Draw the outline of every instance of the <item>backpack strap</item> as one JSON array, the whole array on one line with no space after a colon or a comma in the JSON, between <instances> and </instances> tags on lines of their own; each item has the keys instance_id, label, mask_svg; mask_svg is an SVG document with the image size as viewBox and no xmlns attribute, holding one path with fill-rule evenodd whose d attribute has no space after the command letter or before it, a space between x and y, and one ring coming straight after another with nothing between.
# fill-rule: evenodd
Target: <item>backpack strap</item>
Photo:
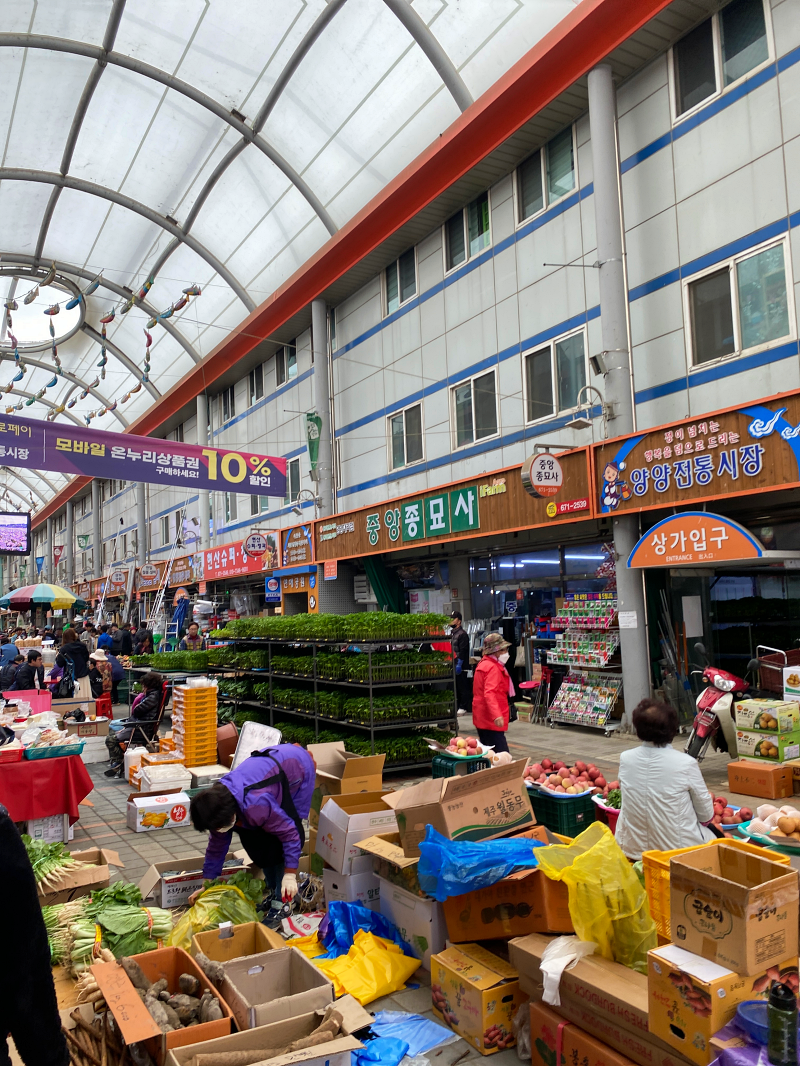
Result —
<instances>
[{"instance_id":1,"label":"backpack strap","mask_svg":"<svg viewBox=\"0 0 800 1066\"><path fill-rule=\"evenodd\" d=\"M294 823L300 839L301 849L305 843L305 832L290 791L289 783L283 768L271 754L272 749L262 749L264 750L251 752L251 757L257 756L267 758L277 767L277 773L259 782L248 785L243 791L243 800L252 791L262 789L279 781L281 785L281 809Z\"/></svg>"}]
</instances>

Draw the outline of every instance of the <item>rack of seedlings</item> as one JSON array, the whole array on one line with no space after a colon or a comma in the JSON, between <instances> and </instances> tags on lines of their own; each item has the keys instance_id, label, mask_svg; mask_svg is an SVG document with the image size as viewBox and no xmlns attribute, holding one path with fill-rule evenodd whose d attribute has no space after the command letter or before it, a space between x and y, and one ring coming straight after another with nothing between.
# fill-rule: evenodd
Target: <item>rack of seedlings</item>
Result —
<instances>
[{"instance_id":1,"label":"rack of seedlings","mask_svg":"<svg viewBox=\"0 0 800 1066\"><path fill-rule=\"evenodd\" d=\"M222 713L236 721L253 716L272 725L286 714L306 720L315 737L326 736L332 726L346 729L350 751L357 732L369 734L362 742L366 753L387 753L391 764L413 766L423 762L422 732L457 730L454 661L449 651L432 649L431 643L449 643L446 616L433 615L362 614L346 616L304 615L236 620L215 634L231 643L209 652L208 670L217 674L220 702L233 708Z\"/></svg>"}]
</instances>

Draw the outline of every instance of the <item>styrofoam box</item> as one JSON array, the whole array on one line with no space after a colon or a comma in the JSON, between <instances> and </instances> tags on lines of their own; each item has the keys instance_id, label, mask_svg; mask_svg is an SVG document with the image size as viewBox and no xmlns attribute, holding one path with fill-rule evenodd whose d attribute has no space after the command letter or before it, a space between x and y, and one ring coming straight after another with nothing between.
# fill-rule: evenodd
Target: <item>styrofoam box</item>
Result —
<instances>
[{"instance_id":1,"label":"styrofoam box","mask_svg":"<svg viewBox=\"0 0 800 1066\"><path fill-rule=\"evenodd\" d=\"M379 877L380 886L380 913L396 925L401 936L410 946L414 957L421 959L423 967L430 971L430 957L446 947L447 930L442 905L433 899L419 897Z\"/></svg>"},{"instance_id":2,"label":"styrofoam box","mask_svg":"<svg viewBox=\"0 0 800 1066\"><path fill-rule=\"evenodd\" d=\"M108 749L105 742L106 736L96 736L92 737L80 738L83 744L83 749L81 755L82 761L86 764L93 764L107 761L109 756Z\"/></svg>"}]
</instances>

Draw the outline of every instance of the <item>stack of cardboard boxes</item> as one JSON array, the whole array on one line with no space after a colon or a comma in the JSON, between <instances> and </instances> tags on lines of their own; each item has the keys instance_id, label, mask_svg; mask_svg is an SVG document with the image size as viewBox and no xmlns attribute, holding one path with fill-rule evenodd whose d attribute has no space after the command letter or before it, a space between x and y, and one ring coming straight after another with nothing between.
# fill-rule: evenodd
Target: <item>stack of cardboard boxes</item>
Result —
<instances>
[{"instance_id":1,"label":"stack of cardboard boxes","mask_svg":"<svg viewBox=\"0 0 800 1066\"><path fill-rule=\"evenodd\" d=\"M730 762L728 768L729 786L732 792L767 799L784 799L800 791L800 704L794 700L747 699L735 702L733 710L735 723L738 759ZM795 772L798 780L795 786Z\"/></svg>"}]
</instances>

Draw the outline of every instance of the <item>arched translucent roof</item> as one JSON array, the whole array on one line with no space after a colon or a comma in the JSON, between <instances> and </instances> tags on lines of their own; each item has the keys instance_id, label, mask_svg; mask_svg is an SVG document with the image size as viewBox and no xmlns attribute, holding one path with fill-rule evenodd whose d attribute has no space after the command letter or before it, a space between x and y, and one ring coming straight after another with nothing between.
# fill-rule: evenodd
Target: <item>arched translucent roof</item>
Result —
<instances>
[{"instance_id":1,"label":"arched translucent roof","mask_svg":"<svg viewBox=\"0 0 800 1066\"><path fill-rule=\"evenodd\" d=\"M79 327L53 347L27 344L3 321L0 334L0 413L20 402L25 417L69 419L107 429L122 428L143 413L299 267L576 5L576 0L170 0L72 0L0 0L0 299L18 303L56 266L54 283L40 290L39 301L81 299ZM16 474L17 489L41 503L65 483L63 476L30 474L27 489ZM144 383L146 323L171 307L194 282L203 294L149 329L152 339L147 379Z\"/></svg>"}]
</instances>

